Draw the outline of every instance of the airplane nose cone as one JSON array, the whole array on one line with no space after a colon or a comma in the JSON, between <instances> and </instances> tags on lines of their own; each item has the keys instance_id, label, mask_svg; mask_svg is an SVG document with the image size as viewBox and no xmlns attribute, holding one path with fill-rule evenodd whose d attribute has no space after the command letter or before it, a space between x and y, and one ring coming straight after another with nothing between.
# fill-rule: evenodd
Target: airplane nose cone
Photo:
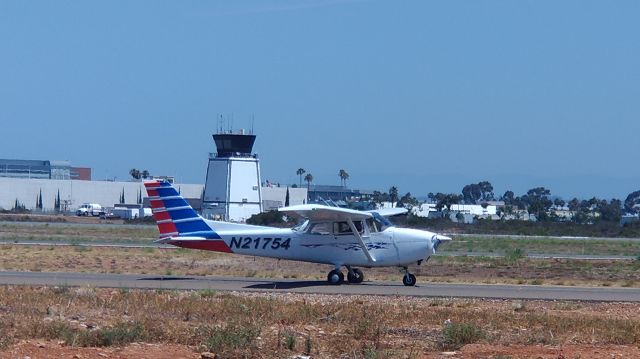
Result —
<instances>
[{"instance_id":1,"label":"airplane nose cone","mask_svg":"<svg viewBox=\"0 0 640 359\"><path fill-rule=\"evenodd\" d=\"M445 241L449 241L453 240L450 237L439 234L432 234L429 238L432 244L432 250L434 254L435 252L441 243Z\"/></svg>"},{"instance_id":2,"label":"airplane nose cone","mask_svg":"<svg viewBox=\"0 0 640 359\"><path fill-rule=\"evenodd\" d=\"M441 241L449 241L453 239L450 237L438 234L436 234L434 239Z\"/></svg>"}]
</instances>

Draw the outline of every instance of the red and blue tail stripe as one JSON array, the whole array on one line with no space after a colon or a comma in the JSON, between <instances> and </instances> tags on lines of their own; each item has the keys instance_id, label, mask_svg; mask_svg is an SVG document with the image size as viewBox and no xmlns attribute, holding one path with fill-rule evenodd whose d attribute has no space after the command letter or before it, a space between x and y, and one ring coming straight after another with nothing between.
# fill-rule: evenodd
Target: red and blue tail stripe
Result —
<instances>
[{"instance_id":1,"label":"red and blue tail stripe","mask_svg":"<svg viewBox=\"0 0 640 359\"><path fill-rule=\"evenodd\" d=\"M219 239L221 238L204 220L175 189L169 182L150 181L144 183L146 189L149 197L154 219L156 220L160 233L160 238L185 237L200 237L208 239Z\"/></svg>"}]
</instances>

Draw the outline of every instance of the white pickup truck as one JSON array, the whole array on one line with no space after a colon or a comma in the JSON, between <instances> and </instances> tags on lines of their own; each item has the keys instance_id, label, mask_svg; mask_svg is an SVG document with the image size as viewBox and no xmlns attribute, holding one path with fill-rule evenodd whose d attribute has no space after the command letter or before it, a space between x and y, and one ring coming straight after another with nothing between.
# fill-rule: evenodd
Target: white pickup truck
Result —
<instances>
[{"instance_id":1,"label":"white pickup truck","mask_svg":"<svg viewBox=\"0 0 640 359\"><path fill-rule=\"evenodd\" d=\"M90 203L85 203L80 206L76 211L76 215L81 216L99 216L104 215L105 212L100 204Z\"/></svg>"}]
</instances>

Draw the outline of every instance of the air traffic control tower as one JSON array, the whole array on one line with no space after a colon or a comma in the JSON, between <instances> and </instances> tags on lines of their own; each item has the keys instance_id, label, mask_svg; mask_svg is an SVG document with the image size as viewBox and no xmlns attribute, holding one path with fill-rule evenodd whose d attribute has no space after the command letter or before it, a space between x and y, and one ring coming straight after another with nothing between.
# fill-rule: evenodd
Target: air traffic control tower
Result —
<instances>
[{"instance_id":1,"label":"air traffic control tower","mask_svg":"<svg viewBox=\"0 0 640 359\"><path fill-rule=\"evenodd\" d=\"M242 130L237 133L222 133L214 134L213 137L218 153L210 153L204 192L202 211L203 217L211 219L230 221L244 221L253 215L262 212L262 201L259 159L252 151L256 136L252 134L245 134Z\"/></svg>"}]
</instances>

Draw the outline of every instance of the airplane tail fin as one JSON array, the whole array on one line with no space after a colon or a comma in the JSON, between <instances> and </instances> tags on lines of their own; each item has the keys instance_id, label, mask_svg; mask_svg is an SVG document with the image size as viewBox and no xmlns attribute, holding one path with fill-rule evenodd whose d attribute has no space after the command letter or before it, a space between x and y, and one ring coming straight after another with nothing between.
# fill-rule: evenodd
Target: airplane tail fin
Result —
<instances>
[{"instance_id":1,"label":"airplane tail fin","mask_svg":"<svg viewBox=\"0 0 640 359\"><path fill-rule=\"evenodd\" d=\"M162 181L146 181L144 184L148 194L154 218L156 220L160 235L160 240L178 237L199 237L209 239L220 239L220 237L174 188L170 183Z\"/></svg>"}]
</instances>

